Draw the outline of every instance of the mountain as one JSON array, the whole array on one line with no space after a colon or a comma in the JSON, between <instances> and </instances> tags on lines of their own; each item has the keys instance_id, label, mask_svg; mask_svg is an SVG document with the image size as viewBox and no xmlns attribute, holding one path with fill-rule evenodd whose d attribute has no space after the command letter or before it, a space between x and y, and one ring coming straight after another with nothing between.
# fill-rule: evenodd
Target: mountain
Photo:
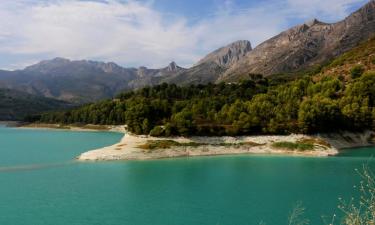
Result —
<instances>
[{"instance_id":1,"label":"mountain","mask_svg":"<svg viewBox=\"0 0 375 225\"><path fill-rule=\"evenodd\" d=\"M235 64L248 54L252 49L250 41L242 40L230 44L224 47L220 48L209 54L202 59L195 65L187 70L181 71L171 76L166 77L160 81L162 82L182 84L189 84L193 83L197 84L202 83L214 82L218 79L220 74L224 72L233 65Z\"/></svg>"},{"instance_id":2,"label":"mountain","mask_svg":"<svg viewBox=\"0 0 375 225\"><path fill-rule=\"evenodd\" d=\"M126 124L129 131L138 134L157 136L227 136L271 134L312 133L312 134L348 131L356 132L375 129L375 37L336 58L332 62L321 68L320 72L289 81L275 82L275 77L265 78L259 75L252 75L252 79L231 83L183 86L164 84L121 94L115 99L109 99L76 108L72 110L50 113L41 116L38 122L55 123L71 123L119 125Z\"/></svg>"},{"instance_id":3,"label":"mountain","mask_svg":"<svg viewBox=\"0 0 375 225\"><path fill-rule=\"evenodd\" d=\"M173 62L165 68L159 69L149 69L145 67L135 68L124 68L112 62L108 63L84 60L74 61L62 58L56 58L51 60L46 60L18 71L0 71L0 88L13 89L26 92L34 95L57 99L75 103L82 103L91 102L106 98L110 98L122 91L129 90L153 84L159 81L158 77L166 76L185 70Z\"/></svg>"},{"instance_id":4,"label":"mountain","mask_svg":"<svg viewBox=\"0 0 375 225\"><path fill-rule=\"evenodd\" d=\"M65 102L57 100L28 94L24 92L14 90L4 89L0 89L0 120L21 120L28 116L39 114L46 111L66 109L67 108L72 107L72 104Z\"/></svg>"},{"instance_id":5,"label":"mountain","mask_svg":"<svg viewBox=\"0 0 375 225\"><path fill-rule=\"evenodd\" d=\"M225 67L229 67L236 63L241 59L249 52L252 50L251 44L249 41L245 40L241 40L236 42L235 42L228 45L224 47L220 48L209 54L202 59L197 63L197 65L209 63L214 63L220 66Z\"/></svg>"},{"instance_id":6,"label":"mountain","mask_svg":"<svg viewBox=\"0 0 375 225\"><path fill-rule=\"evenodd\" d=\"M193 66L187 69L180 67L174 62L163 68L151 69L145 67L133 68L124 68L112 62L108 63L84 60L73 61L68 59L58 58L44 61L17 71L0 71L0 88L12 89L39 96L57 99L80 104L113 97L120 92L160 84L164 82L183 85L228 82L236 82L243 79L249 79L250 74L262 74L266 76L277 75L302 71L314 66L325 63L355 47L375 35L375 0L371 0L369 3L340 22L329 24L315 19L287 30L257 46L254 50L248 40L237 41L214 51L200 60Z\"/></svg>"},{"instance_id":7,"label":"mountain","mask_svg":"<svg viewBox=\"0 0 375 225\"><path fill-rule=\"evenodd\" d=\"M251 73L259 73L267 76L271 75L296 71L310 67L310 66L323 63L351 49L360 43L369 39L375 34L375 1L372 0L357 11L353 13L345 19L339 22L330 24L322 22L316 19L313 20L285 31L261 44L235 64L222 75L218 81L222 81L237 80L241 75Z\"/></svg>"}]
</instances>

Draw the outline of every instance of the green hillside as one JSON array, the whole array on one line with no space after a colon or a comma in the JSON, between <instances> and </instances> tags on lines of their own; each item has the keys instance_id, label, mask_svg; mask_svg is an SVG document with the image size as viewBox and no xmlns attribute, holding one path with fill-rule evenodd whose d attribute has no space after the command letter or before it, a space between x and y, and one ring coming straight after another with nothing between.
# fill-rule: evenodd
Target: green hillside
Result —
<instances>
[{"instance_id":1,"label":"green hillside","mask_svg":"<svg viewBox=\"0 0 375 225\"><path fill-rule=\"evenodd\" d=\"M42 113L43 112L54 110L60 110L68 107L72 105L65 102L47 98L43 97L39 97L22 92L13 90L5 89L0 89L0 120L23 120L26 116L30 116Z\"/></svg>"},{"instance_id":2,"label":"green hillside","mask_svg":"<svg viewBox=\"0 0 375 225\"><path fill-rule=\"evenodd\" d=\"M194 85L182 87L171 84L165 84L122 94L115 99L87 105L78 109L62 112L44 114L41 118L40 122L52 123L127 124L130 131L139 134L150 134L155 136L186 135L238 135L330 132L340 130L356 130L373 129L375 125L375 72L374 47L375 39L372 39L338 58L313 75L306 74L295 80L282 83L256 75L249 75L249 80L237 83L225 84Z\"/></svg>"},{"instance_id":3,"label":"green hillside","mask_svg":"<svg viewBox=\"0 0 375 225\"><path fill-rule=\"evenodd\" d=\"M331 62L321 70L317 77L331 76L339 76L347 80L352 79L352 73L354 69L365 71L375 71L375 36L371 39L361 44L357 47L350 51L345 53Z\"/></svg>"}]
</instances>

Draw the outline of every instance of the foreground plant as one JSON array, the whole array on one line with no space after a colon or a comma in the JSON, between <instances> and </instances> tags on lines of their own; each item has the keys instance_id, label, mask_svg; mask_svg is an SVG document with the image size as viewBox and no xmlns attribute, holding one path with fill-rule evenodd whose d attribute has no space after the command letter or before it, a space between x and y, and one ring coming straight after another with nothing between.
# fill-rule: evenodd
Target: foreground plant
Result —
<instances>
[{"instance_id":1,"label":"foreground plant","mask_svg":"<svg viewBox=\"0 0 375 225\"><path fill-rule=\"evenodd\" d=\"M367 165L363 165L362 171L356 170L361 178L360 184L357 188L360 193L360 197L358 199L352 198L348 202L340 198L339 199L340 203L338 207L343 214L342 219L337 219L335 214L332 218L330 222L324 224L332 225L336 224L347 225L375 225L375 175L370 169ZM288 219L288 225L306 225L310 224L309 220L304 218L305 209L301 203L297 203L290 215Z\"/></svg>"},{"instance_id":2,"label":"foreground plant","mask_svg":"<svg viewBox=\"0 0 375 225\"><path fill-rule=\"evenodd\" d=\"M309 220L304 218L305 209L302 204L301 202L298 202L293 209L289 216L288 221L288 225L307 225L309 224Z\"/></svg>"},{"instance_id":3,"label":"foreground plant","mask_svg":"<svg viewBox=\"0 0 375 225\"><path fill-rule=\"evenodd\" d=\"M348 202L343 201L345 200L340 199L341 205L340 203L339 208L344 214L342 219L341 224L346 225L375 225L375 182L374 178L375 178L374 174L367 166L363 166L363 170L357 173L360 175L362 179L358 188L361 194L358 200L356 200L353 198Z\"/></svg>"}]
</instances>

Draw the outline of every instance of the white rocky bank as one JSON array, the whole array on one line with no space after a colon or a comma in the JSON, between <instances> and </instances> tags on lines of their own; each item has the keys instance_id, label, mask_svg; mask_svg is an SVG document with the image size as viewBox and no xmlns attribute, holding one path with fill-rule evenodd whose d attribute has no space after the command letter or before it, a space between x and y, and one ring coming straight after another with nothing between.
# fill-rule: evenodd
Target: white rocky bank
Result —
<instances>
[{"instance_id":1,"label":"white rocky bank","mask_svg":"<svg viewBox=\"0 0 375 225\"><path fill-rule=\"evenodd\" d=\"M77 157L78 160L83 161L121 160L141 160L180 157L201 156L226 155L233 154L279 154L303 156L309 156L324 157L338 154L340 149L367 146L374 144L374 132L368 131L361 133L351 133L347 132L332 134L328 134L311 136L296 134L284 136L252 136L230 137L194 137L186 138L182 137L168 138L157 138L145 136L138 136L125 133L121 141L114 145L86 152ZM174 147L167 149L158 149L151 151L146 151L138 147L152 140L171 140L182 143L192 142L209 144L196 147ZM271 145L276 142L296 142L304 139L317 139L330 144L330 146L322 144L316 143L313 150L303 151L295 151L284 149L276 148ZM257 145L239 145L221 146L218 144L235 144L238 143L254 143Z\"/></svg>"}]
</instances>

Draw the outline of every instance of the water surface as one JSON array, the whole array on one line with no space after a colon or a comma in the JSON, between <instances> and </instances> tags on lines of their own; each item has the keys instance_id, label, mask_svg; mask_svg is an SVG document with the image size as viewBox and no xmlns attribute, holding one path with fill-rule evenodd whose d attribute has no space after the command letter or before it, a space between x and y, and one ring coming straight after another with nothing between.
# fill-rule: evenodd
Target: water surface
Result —
<instances>
[{"instance_id":1,"label":"water surface","mask_svg":"<svg viewBox=\"0 0 375 225\"><path fill-rule=\"evenodd\" d=\"M337 212L338 197L348 198L357 194L353 187L360 180L353 169L360 168L365 163L372 165L370 157L375 152L375 148L364 148L343 152L339 157L320 158L273 156L229 156L186 158L149 161L87 163L78 163L71 160L77 155L87 150L112 144L121 139L121 134L100 132L80 132L28 130L0 128L0 225L28 225L32 224L43 225L151 225L209 225L229 225L258 224L261 220L268 224L286 224L288 214L296 202L301 201L307 210L306 216L315 224L323 224L321 216L325 215L330 216Z\"/></svg>"}]
</instances>

